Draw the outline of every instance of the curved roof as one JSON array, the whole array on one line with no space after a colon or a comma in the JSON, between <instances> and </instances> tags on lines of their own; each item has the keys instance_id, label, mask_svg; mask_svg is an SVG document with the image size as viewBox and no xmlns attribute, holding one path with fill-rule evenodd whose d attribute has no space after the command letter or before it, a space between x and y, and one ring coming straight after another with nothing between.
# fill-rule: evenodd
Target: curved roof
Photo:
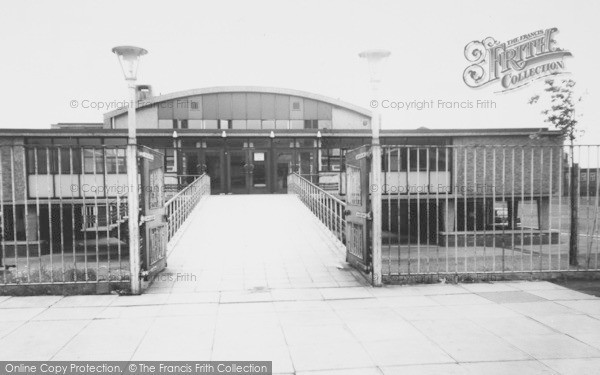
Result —
<instances>
[{"instance_id":1,"label":"curved roof","mask_svg":"<svg viewBox=\"0 0 600 375\"><path fill-rule=\"evenodd\" d=\"M150 97L144 101L143 105L138 106L137 108L143 108L158 103L175 99L179 99L201 95L221 93L258 93L277 94L293 96L305 98L330 104L334 106L344 108L371 118L371 112L364 108L349 103L325 96L308 92L297 90L282 88L265 87L255 86L218 86L216 87L203 88L186 90L163 95ZM126 112L127 108L121 108L104 114L105 118L115 117Z\"/></svg>"}]
</instances>

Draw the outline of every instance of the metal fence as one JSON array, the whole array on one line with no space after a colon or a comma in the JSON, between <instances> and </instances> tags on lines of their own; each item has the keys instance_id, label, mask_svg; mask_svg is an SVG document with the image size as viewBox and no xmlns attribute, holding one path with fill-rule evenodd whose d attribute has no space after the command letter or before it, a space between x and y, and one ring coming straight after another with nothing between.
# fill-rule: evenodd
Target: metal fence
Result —
<instances>
[{"instance_id":1,"label":"metal fence","mask_svg":"<svg viewBox=\"0 0 600 375\"><path fill-rule=\"evenodd\" d=\"M459 145L447 146L383 146L382 186L369 186L371 190L380 189L383 197L382 212L383 225L382 250L383 275L387 277L425 274L518 273L597 270L600 244L598 186L594 183L600 169L600 146L574 146L528 144L520 146ZM583 167L586 172L585 177L580 173Z\"/></svg>"},{"instance_id":2,"label":"metal fence","mask_svg":"<svg viewBox=\"0 0 600 375\"><path fill-rule=\"evenodd\" d=\"M324 190L298 174L295 173L288 175L288 194L296 194L300 199L317 217L341 242L345 242L345 233L346 223L344 218L346 205L344 202L328 193Z\"/></svg>"},{"instance_id":3,"label":"metal fence","mask_svg":"<svg viewBox=\"0 0 600 375\"><path fill-rule=\"evenodd\" d=\"M0 283L5 285L18 284L31 284L124 282L130 279L126 218L126 195L128 190L124 147L17 145L0 145L0 244L2 273Z\"/></svg>"},{"instance_id":4,"label":"metal fence","mask_svg":"<svg viewBox=\"0 0 600 375\"><path fill-rule=\"evenodd\" d=\"M170 241L181 227L201 198L207 195L210 195L210 176L203 174L197 178L165 203L167 219L167 241Z\"/></svg>"}]
</instances>

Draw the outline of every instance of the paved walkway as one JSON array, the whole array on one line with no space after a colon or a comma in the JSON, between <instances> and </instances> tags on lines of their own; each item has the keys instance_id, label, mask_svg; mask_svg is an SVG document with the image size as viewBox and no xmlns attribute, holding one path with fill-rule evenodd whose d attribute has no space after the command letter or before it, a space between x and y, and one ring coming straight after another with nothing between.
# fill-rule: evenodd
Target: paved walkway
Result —
<instances>
[{"instance_id":1,"label":"paved walkway","mask_svg":"<svg viewBox=\"0 0 600 375\"><path fill-rule=\"evenodd\" d=\"M299 202L288 196L216 196L202 202L171 255L167 273L142 296L0 297L0 360L273 360L275 372L285 374L358 374L597 374L600 367L600 299L545 282L520 282L485 284L403 286L371 288L342 266L343 255L337 252L329 236Z\"/></svg>"}]
</instances>

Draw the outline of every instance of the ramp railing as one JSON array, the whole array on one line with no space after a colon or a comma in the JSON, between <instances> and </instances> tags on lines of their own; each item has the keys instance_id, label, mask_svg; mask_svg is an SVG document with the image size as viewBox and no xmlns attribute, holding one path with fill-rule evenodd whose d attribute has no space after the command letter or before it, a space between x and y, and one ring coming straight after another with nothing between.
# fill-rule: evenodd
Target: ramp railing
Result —
<instances>
[{"instance_id":1,"label":"ramp railing","mask_svg":"<svg viewBox=\"0 0 600 375\"><path fill-rule=\"evenodd\" d=\"M313 213L333 234L337 238L343 243L345 243L345 226L346 228L345 214L346 204L342 201L298 174L294 173L288 176L288 194L296 194L300 199Z\"/></svg>"},{"instance_id":2,"label":"ramp railing","mask_svg":"<svg viewBox=\"0 0 600 375\"><path fill-rule=\"evenodd\" d=\"M193 209L204 196L210 195L210 177L204 173L166 202L165 206L167 218L167 241L171 240L189 216Z\"/></svg>"}]
</instances>

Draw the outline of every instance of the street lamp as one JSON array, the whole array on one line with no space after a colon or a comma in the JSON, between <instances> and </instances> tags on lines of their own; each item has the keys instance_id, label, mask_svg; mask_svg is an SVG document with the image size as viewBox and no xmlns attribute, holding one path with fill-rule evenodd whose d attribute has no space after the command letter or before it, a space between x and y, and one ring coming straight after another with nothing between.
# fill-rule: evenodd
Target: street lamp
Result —
<instances>
[{"instance_id":1,"label":"street lamp","mask_svg":"<svg viewBox=\"0 0 600 375\"><path fill-rule=\"evenodd\" d=\"M128 85L129 96L128 115L128 127L127 162L128 196L128 218L129 240L129 252L131 280L131 290L132 294L141 294L140 279L139 225L138 223L139 205L139 191L138 182L137 159L136 120L136 85L137 73L140 57L148 52L145 49L132 46L119 46L113 48L112 52L116 54Z\"/></svg>"},{"instance_id":2,"label":"street lamp","mask_svg":"<svg viewBox=\"0 0 600 375\"><path fill-rule=\"evenodd\" d=\"M382 286L382 217L381 172L381 149L379 136L381 124L381 114L379 108L379 104L373 110L371 125L372 138L371 157L371 165L372 177L371 184L377 188L371 190L372 221L373 261L373 268L372 277L374 286ZM372 95L371 101L378 104L380 103L379 96L379 90L382 77L382 70L385 60L390 56L390 52L386 50L368 50L359 54L359 57L367 60L369 70Z\"/></svg>"}]
</instances>

